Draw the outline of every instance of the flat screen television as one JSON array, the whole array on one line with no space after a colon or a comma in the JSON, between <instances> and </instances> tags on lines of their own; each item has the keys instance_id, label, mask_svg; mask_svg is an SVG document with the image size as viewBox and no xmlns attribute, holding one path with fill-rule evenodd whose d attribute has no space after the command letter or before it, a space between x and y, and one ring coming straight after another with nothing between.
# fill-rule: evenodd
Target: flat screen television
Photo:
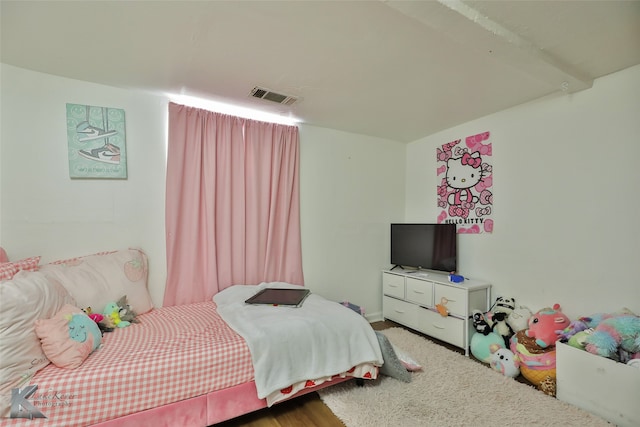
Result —
<instances>
[{"instance_id":1,"label":"flat screen television","mask_svg":"<svg viewBox=\"0 0 640 427\"><path fill-rule=\"evenodd\" d=\"M457 236L455 224L422 224L392 223L391 228L391 263L395 267L408 267L447 272L457 271Z\"/></svg>"}]
</instances>

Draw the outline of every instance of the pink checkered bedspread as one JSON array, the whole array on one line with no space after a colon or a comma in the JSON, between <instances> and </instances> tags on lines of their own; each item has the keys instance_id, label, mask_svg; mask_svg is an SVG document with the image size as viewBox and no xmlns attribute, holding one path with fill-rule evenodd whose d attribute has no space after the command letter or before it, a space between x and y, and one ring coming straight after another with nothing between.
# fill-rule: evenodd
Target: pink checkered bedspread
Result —
<instances>
[{"instance_id":1,"label":"pink checkered bedspread","mask_svg":"<svg viewBox=\"0 0 640 427\"><path fill-rule=\"evenodd\" d=\"M72 370L58 368L51 364L36 374L30 383L39 387L29 400L46 416L47 420L1 419L0 425L41 426L85 426L241 384L252 380L254 374L249 350L243 339L227 326L217 313L213 301L194 304L156 309L137 317L140 323L104 334L102 347L94 352L79 368Z\"/></svg>"}]
</instances>

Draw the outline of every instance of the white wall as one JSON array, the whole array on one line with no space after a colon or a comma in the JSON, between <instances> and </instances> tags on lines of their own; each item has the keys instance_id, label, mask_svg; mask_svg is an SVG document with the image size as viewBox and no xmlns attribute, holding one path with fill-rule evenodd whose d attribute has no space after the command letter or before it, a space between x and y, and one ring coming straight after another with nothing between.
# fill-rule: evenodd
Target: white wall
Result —
<instances>
[{"instance_id":1,"label":"white wall","mask_svg":"<svg viewBox=\"0 0 640 427\"><path fill-rule=\"evenodd\" d=\"M596 80L592 89L569 95L561 94L526 104L461 125L411 143L407 148L407 221L434 221L437 215L436 196L435 150L440 144L490 130L493 153L494 230L492 234L459 235L459 268L462 274L490 281L494 286L493 298L500 295L516 297L516 301L535 311L558 302L570 317L617 310L625 306L640 314L640 283L637 270L640 257L640 229L636 218L640 208L640 162L640 65Z\"/></svg>"},{"instance_id":2,"label":"white wall","mask_svg":"<svg viewBox=\"0 0 640 427\"><path fill-rule=\"evenodd\" d=\"M43 262L127 247L142 247L149 256L151 290L154 303L159 304L162 299L165 278L164 190L167 118L166 101L160 97L33 72L3 64L1 72L1 143L2 147L0 196L2 200L0 220L1 243L12 260L41 254ZM125 109L128 176L127 180L69 179L66 130L66 103L72 103Z\"/></svg>"},{"instance_id":3,"label":"white wall","mask_svg":"<svg viewBox=\"0 0 640 427\"><path fill-rule=\"evenodd\" d=\"M338 301L348 300L365 308L367 317L371 319L381 319L381 269L389 267L389 223L403 220L404 212L404 144L365 136L303 125L300 130L301 146L301 210L303 257L305 284L314 291L321 292L327 298Z\"/></svg>"},{"instance_id":4,"label":"white wall","mask_svg":"<svg viewBox=\"0 0 640 427\"><path fill-rule=\"evenodd\" d=\"M364 306L372 319L381 312L380 269L388 267L388 225L395 221L433 221L436 216L435 148L446 141L489 130L493 144L495 228L493 234L460 236L460 270L465 275L493 282L496 295L510 295L534 310L559 302L573 316L628 307L640 313L640 288L634 268L640 254L640 231L634 218L640 203L635 193L640 187L640 173L635 161L640 157L640 66L596 80L593 88L573 95L559 95L523 105L429 136L406 146L396 142L303 125L301 129L301 205L304 273L307 286L330 299L351 301ZM2 64L0 70L2 96L0 107L0 243L13 259L40 254L45 261L131 246L143 247L150 256L150 286L155 305L161 305L165 278L164 194L167 99L161 95L104 86L29 71ZM65 106L67 102L125 109L127 125L128 180L70 180L66 155Z\"/></svg>"},{"instance_id":5,"label":"white wall","mask_svg":"<svg viewBox=\"0 0 640 427\"><path fill-rule=\"evenodd\" d=\"M0 150L2 154L0 166L0 245L7 250L11 260L41 254L42 262L132 246L144 248L150 258L150 288L155 306L161 305L166 277L164 214L167 99L161 95L110 87L38 73L2 64L0 69L2 96L0 108ZM374 317L381 312L381 287L379 270L388 265L388 223L402 220L404 212L404 144L304 125L300 127L301 141L301 207L303 262L306 283L313 291L336 301L349 300L365 307ZM70 180L68 173L65 106L67 102L125 109L128 180Z\"/></svg>"}]
</instances>

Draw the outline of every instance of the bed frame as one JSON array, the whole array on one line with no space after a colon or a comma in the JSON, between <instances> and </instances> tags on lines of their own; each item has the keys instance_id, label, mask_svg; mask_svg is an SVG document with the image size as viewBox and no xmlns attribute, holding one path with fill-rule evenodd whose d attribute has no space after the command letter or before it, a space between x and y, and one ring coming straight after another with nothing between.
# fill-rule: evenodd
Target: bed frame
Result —
<instances>
[{"instance_id":1,"label":"bed frame","mask_svg":"<svg viewBox=\"0 0 640 427\"><path fill-rule=\"evenodd\" d=\"M256 384L253 381L182 401L143 411L97 424L93 427L137 427L141 425L168 426L175 426L179 425L184 427L199 426L204 427L232 419L267 407L266 400L257 398ZM347 377L334 379L315 387L305 388L293 396L278 403L277 404L299 397L303 395L353 379L353 377ZM355 378L360 384L363 380Z\"/></svg>"}]
</instances>

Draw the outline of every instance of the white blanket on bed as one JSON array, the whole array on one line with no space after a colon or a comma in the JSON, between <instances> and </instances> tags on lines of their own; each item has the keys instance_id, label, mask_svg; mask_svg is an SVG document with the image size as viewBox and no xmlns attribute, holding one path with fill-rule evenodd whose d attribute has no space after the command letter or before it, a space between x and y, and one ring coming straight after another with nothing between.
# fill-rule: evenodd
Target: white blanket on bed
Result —
<instances>
[{"instance_id":1,"label":"white blanket on bed","mask_svg":"<svg viewBox=\"0 0 640 427\"><path fill-rule=\"evenodd\" d=\"M300 308L244 304L244 301L265 287L296 288L296 285L274 282L257 285L238 285L227 288L213 297L221 316L247 343L251 353L255 374L255 382L259 398L264 398L269 394L301 381L329 376L344 372L359 364L366 362L381 366L383 359L375 332L364 317L336 302L329 301L318 295L311 293Z\"/></svg>"}]
</instances>

